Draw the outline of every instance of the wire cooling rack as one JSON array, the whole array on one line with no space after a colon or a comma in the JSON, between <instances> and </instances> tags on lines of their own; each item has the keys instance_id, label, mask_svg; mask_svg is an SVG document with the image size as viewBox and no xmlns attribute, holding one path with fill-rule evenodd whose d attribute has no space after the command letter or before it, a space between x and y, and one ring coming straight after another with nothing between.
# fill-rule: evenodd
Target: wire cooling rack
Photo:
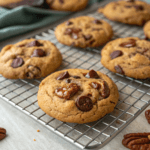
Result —
<instances>
[{"instance_id":1,"label":"wire cooling rack","mask_svg":"<svg viewBox=\"0 0 150 150\"><path fill-rule=\"evenodd\" d=\"M92 149L101 148L105 145L119 133L123 129L137 117L150 103L150 79L144 80L138 80L127 77L117 74L112 73L101 65L100 61L101 57L99 53L102 47L95 49L87 48L89 49L82 49L65 46L61 44L56 40L53 28L34 36L34 38L39 39L49 40L55 44L60 50L63 56L63 62L61 66L58 70L69 68L73 68L92 69L102 72L106 74L115 82L118 87L120 96L118 103L113 112L107 115L98 121L81 125L79 124L67 123L59 121L45 114L39 107L37 103L37 97L38 87L42 79L36 80L10 80L0 76L0 96L5 100L36 120L43 125L77 146L83 149ZM98 19L103 19L111 24L115 33L113 39L120 37L137 36L135 37L145 38L141 27L133 26L132 27L127 25L110 21L106 19L103 15L97 13L95 11L87 15L94 17ZM97 6L103 6L111 0L106 0L102 2Z\"/></svg>"}]
</instances>

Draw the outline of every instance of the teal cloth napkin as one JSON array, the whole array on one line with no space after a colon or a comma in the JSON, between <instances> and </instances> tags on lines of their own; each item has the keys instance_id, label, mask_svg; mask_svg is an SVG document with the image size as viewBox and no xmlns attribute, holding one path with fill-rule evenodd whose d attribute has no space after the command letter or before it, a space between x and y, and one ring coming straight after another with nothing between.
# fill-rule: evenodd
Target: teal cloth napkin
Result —
<instances>
[{"instance_id":1,"label":"teal cloth napkin","mask_svg":"<svg viewBox=\"0 0 150 150\"><path fill-rule=\"evenodd\" d=\"M11 37L25 33L33 30L34 29L42 27L50 24L62 18L67 15L71 14L71 12L61 12L57 11L49 10L38 8L26 6L21 6L14 9L10 10L0 7L0 41L4 40ZM89 3L89 5L93 4L93 3L101 1L102 0L90 0Z\"/></svg>"}]
</instances>

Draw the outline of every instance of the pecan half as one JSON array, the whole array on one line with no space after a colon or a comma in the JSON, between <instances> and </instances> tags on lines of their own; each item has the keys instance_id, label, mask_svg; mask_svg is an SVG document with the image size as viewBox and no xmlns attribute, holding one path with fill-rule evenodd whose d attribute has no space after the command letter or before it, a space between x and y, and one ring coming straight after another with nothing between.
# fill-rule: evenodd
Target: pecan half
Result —
<instances>
[{"instance_id":1,"label":"pecan half","mask_svg":"<svg viewBox=\"0 0 150 150\"><path fill-rule=\"evenodd\" d=\"M60 87L55 90L56 95L61 98L63 98L67 100L68 100L77 93L80 89L80 88L77 84L73 83L69 84L68 86L64 87Z\"/></svg>"},{"instance_id":2,"label":"pecan half","mask_svg":"<svg viewBox=\"0 0 150 150\"><path fill-rule=\"evenodd\" d=\"M123 141L122 139L122 144L126 147L132 150L142 150L148 148L150 148L150 138L149 140L150 133L129 133L131 134L127 134L125 135Z\"/></svg>"},{"instance_id":3,"label":"pecan half","mask_svg":"<svg viewBox=\"0 0 150 150\"><path fill-rule=\"evenodd\" d=\"M4 139L6 136L6 130L5 129L0 127L0 140Z\"/></svg>"}]
</instances>

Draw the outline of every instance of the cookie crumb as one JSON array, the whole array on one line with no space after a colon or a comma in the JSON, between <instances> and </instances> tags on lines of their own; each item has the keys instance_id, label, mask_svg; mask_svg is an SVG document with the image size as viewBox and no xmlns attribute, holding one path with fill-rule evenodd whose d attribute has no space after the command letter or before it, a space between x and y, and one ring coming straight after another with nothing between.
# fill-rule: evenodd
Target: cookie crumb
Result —
<instances>
[{"instance_id":1,"label":"cookie crumb","mask_svg":"<svg viewBox=\"0 0 150 150\"><path fill-rule=\"evenodd\" d=\"M34 141L36 141L35 138Z\"/></svg>"},{"instance_id":2,"label":"cookie crumb","mask_svg":"<svg viewBox=\"0 0 150 150\"><path fill-rule=\"evenodd\" d=\"M40 132L40 130L37 130L37 132Z\"/></svg>"}]
</instances>

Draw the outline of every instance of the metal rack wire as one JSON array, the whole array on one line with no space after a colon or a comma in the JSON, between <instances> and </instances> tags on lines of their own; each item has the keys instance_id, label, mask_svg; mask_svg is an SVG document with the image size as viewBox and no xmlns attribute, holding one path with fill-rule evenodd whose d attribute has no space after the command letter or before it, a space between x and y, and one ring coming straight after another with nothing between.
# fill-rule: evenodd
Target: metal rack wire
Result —
<instances>
[{"instance_id":1,"label":"metal rack wire","mask_svg":"<svg viewBox=\"0 0 150 150\"><path fill-rule=\"evenodd\" d=\"M117 74L112 73L101 65L100 60L101 59L100 54L101 47L94 49L89 48L87 49L82 49L70 47L61 44L56 40L53 28L34 36L34 38L39 39L49 40L55 44L60 50L63 56L63 62L61 66L58 70L69 68L73 68L92 69L102 72L106 74L115 82L118 87L120 96L119 101L113 112L107 115L98 121L81 125L79 124L67 123L59 121L45 114L39 107L37 103L37 97L38 87L42 79L36 80L10 80L0 76L0 96L9 103L11 104L36 120L43 125L77 146L83 149L89 149L102 148L106 144L112 139L123 129L137 117L150 103L150 79L144 80L138 80L127 77ZM123 24L114 22L107 20L101 13L101 15L94 11L93 13L87 14L96 18L105 20L111 24L115 33L113 39L120 37L137 36L135 37L145 38L141 27L134 26L132 27L128 25ZM106 0L98 5L103 6L111 0Z\"/></svg>"}]
</instances>

